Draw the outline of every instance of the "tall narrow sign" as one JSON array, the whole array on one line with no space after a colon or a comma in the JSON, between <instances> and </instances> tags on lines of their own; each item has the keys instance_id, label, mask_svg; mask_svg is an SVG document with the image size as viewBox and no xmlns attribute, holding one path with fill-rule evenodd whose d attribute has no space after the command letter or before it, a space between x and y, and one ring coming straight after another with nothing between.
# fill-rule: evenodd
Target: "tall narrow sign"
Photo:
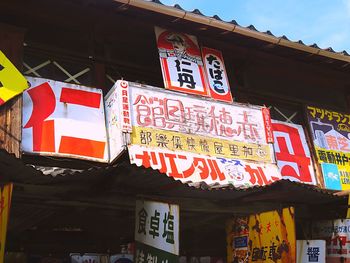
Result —
<instances>
[{"instance_id":1,"label":"tall narrow sign","mask_svg":"<svg viewBox=\"0 0 350 263\"><path fill-rule=\"evenodd\" d=\"M13 186L12 184L9 184L2 187L1 186L0 199L1 204L0 211L0 262L4 262L5 243L6 239L7 228L11 203L12 192Z\"/></svg>"},{"instance_id":2,"label":"tall narrow sign","mask_svg":"<svg viewBox=\"0 0 350 263\"><path fill-rule=\"evenodd\" d=\"M196 38L193 36L164 29L155 26L155 31L161 66L162 70L165 88L168 89L196 95L208 96L208 89L205 76L205 71L199 47Z\"/></svg>"},{"instance_id":3,"label":"tall narrow sign","mask_svg":"<svg viewBox=\"0 0 350 263\"><path fill-rule=\"evenodd\" d=\"M206 71L207 78L209 86L210 94L211 97L216 100L225 102L232 103L232 96L229 83L227 76L225 67L223 57L220 51L211 48L203 47L202 50L202 55Z\"/></svg>"},{"instance_id":4,"label":"tall narrow sign","mask_svg":"<svg viewBox=\"0 0 350 263\"><path fill-rule=\"evenodd\" d=\"M179 207L178 205L159 202L140 200L136 200L136 205L135 239L136 243L135 258L135 263L152 262L160 262L177 263L179 259Z\"/></svg>"}]
</instances>

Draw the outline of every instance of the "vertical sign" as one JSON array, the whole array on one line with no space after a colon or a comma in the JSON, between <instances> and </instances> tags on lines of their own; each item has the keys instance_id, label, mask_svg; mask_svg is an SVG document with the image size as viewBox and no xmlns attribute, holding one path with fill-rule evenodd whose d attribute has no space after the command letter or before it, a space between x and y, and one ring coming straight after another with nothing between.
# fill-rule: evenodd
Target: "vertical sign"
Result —
<instances>
[{"instance_id":1,"label":"vertical sign","mask_svg":"<svg viewBox=\"0 0 350 263\"><path fill-rule=\"evenodd\" d=\"M350 190L350 114L346 114L311 106L307 106L306 111L309 124L312 135L314 145L318 160L321 165L324 179L325 187L329 189L338 190Z\"/></svg>"},{"instance_id":2,"label":"vertical sign","mask_svg":"<svg viewBox=\"0 0 350 263\"><path fill-rule=\"evenodd\" d=\"M125 148L126 143L124 140L123 132L129 132L131 128L130 114L129 103L129 96L128 82L119 79L105 97L106 128L107 128L109 147L109 161L112 162L122 153Z\"/></svg>"},{"instance_id":3,"label":"vertical sign","mask_svg":"<svg viewBox=\"0 0 350 263\"><path fill-rule=\"evenodd\" d=\"M163 76L165 88L168 89L196 95L208 96L208 89L205 76L205 71L196 37L187 34L179 33L156 27L155 26L155 31L160 60Z\"/></svg>"},{"instance_id":4,"label":"vertical sign","mask_svg":"<svg viewBox=\"0 0 350 263\"><path fill-rule=\"evenodd\" d=\"M0 262L4 262L4 255L5 249L6 235L9 216L11 201L13 185L9 184L2 187L1 186L0 201L1 204L0 209Z\"/></svg>"},{"instance_id":5,"label":"vertical sign","mask_svg":"<svg viewBox=\"0 0 350 263\"><path fill-rule=\"evenodd\" d=\"M248 219L246 216L241 218L235 218L230 220L226 223L227 245L227 262L248 262L249 255L248 252L248 243L249 235L248 237L249 232Z\"/></svg>"},{"instance_id":6,"label":"vertical sign","mask_svg":"<svg viewBox=\"0 0 350 263\"><path fill-rule=\"evenodd\" d=\"M326 240L326 263L347 262L350 258L350 219L337 219L332 221L328 220L320 221L313 223L312 228L312 234L314 238Z\"/></svg>"},{"instance_id":7,"label":"vertical sign","mask_svg":"<svg viewBox=\"0 0 350 263\"><path fill-rule=\"evenodd\" d=\"M4 103L22 92L29 87L27 81L24 77L4 54L0 50L0 105L4 104Z\"/></svg>"},{"instance_id":8,"label":"vertical sign","mask_svg":"<svg viewBox=\"0 0 350 263\"><path fill-rule=\"evenodd\" d=\"M45 79L27 77L32 87L23 93L23 113L22 150L28 153L79 158L104 162L108 162L108 148L103 101L102 90Z\"/></svg>"},{"instance_id":9,"label":"vertical sign","mask_svg":"<svg viewBox=\"0 0 350 263\"><path fill-rule=\"evenodd\" d=\"M313 262L324 263L326 262L326 241L324 240L297 240L297 259L296 263L309 263Z\"/></svg>"},{"instance_id":10,"label":"vertical sign","mask_svg":"<svg viewBox=\"0 0 350 263\"><path fill-rule=\"evenodd\" d=\"M178 262L179 258L179 205L151 201L137 200L136 202L135 242L136 240L135 263L149 262L170 263Z\"/></svg>"},{"instance_id":11,"label":"vertical sign","mask_svg":"<svg viewBox=\"0 0 350 263\"><path fill-rule=\"evenodd\" d=\"M249 262L254 262L281 263L294 263L296 256L296 239L295 234L294 211L294 207L289 207L277 212L277 210L251 215L249 217Z\"/></svg>"},{"instance_id":12,"label":"vertical sign","mask_svg":"<svg viewBox=\"0 0 350 263\"><path fill-rule=\"evenodd\" d=\"M220 51L211 48L203 47L202 50L202 55L206 71L207 78L209 86L210 94L211 97L216 100L231 103L233 102L232 97L231 91L225 68L223 57Z\"/></svg>"},{"instance_id":13,"label":"vertical sign","mask_svg":"<svg viewBox=\"0 0 350 263\"><path fill-rule=\"evenodd\" d=\"M283 177L291 180L305 183L316 184L315 176L309 149L306 140L304 131L301 125L294 124L272 120L272 124L274 137L274 147L276 155L277 163Z\"/></svg>"}]
</instances>

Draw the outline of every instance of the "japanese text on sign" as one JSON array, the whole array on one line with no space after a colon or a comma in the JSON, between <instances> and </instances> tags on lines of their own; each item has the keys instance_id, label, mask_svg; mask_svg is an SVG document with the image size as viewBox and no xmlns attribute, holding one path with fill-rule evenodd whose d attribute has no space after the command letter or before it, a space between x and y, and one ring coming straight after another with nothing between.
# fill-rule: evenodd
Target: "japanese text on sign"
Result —
<instances>
[{"instance_id":1,"label":"japanese text on sign","mask_svg":"<svg viewBox=\"0 0 350 263\"><path fill-rule=\"evenodd\" d=\"M136 145L130 145L128 148L131 163L148 168L150 167L168 175L183 182L190 182L195 183L204 182L208 184L219 184L224 185L231 184L237 187L248 187L256 185L266 185L281 179L280 173L276 165L272 164L261 164L233 159L210 157L186 152L176 151L172 151L160 149L152 149Z\"/></svg>"},{"instance_id":2,"label":"japanese text on sign","mask_svg":"<svg viewBox=\"0 0 350 263\"><path fill-rule=\"evenodd\" d=\"M135 240L158 249L160 249L179 256L179 207L176 205L164 203L149 201L137 200L136 205L136 209Z\"/></svg>"},{"instance_id":3,"label":"japanese text on sign","mask_svg":"<svg viewBox=\"0 0 350 263\"><path fill-rule=\"evenodd\" d=\"M195 37L186 34L173 32L155 26L155 30L160 59L165 87L167 89L175 90L187 93L208 96L208 89L205 77L205 72L198 43Z\"/></svg>"},{"instance_id":4,"label":"japanese text on sign","mask_svg":"<svg viewBox=\"0 0 350 263\"><path fill-rule=\"evenodd\" d=\"M307 263L312 262L325 263L326 257L326 241L324 240L297 240L297 259L296 263Z\"/></svg>"},{"instance_id":5,"label":"japanese text on sign","mask_svg":"<svg viewBox=\"0 0 350 263\"><path fill-rule=\"evenodd\" d=\"M216 100L232 103L232 97L230 88L226 73L226 71L222 55L220 51L204 47L202 49L202 54L207 75L210 93L211 97Z\"/></svg>"},{"instance_id":6,"label":"japanese text on sign","mask_svg":"<svg viewBox=\"0 0 350 263\"><path fill-rule=\"evenodd\" d=\"M132 126L147 127L157 129L163 129L183 133L227 139L258 144L267 144L266 137L265 124L263 118L262 107L251 107L239 105L231 105L206 101L183 95L175 94L150 87L146 88L131 87L132 119Z\"/></svg>"},{"instance_id":7,"label":"japanese text on sign","mask_svg":"<svg viewBox=\"0 0 350 263\"><path fill-rule=\"evenodd\" d=\"M282 211L274 211L266 212L249 216L249 244L252 244L249 247L249 255L250 262L275 262L279 263L288 262L295 262L296 241L295 238L294 208L292 207L282 209Z\"/></svg>"},{"instance_id":8,"label":"japanese text on sign","mask_svg":"<svg viewBox=\"0 0 350 263\"><path fill-rule=\"evenodd\" d=\"M134 125L131 139L131 143L153 148L160 148L177 151L185 151L200 154L214 156L248 160L252 160L271 163L273 161L270 152L270 147L267 145L262 145L245 143L237 141L232 141L201 136L186 134L163 130L157 130L150 128L142 128Z\"/></svg>"},{"instance_id":9,"label":"japanese text on sign","mask_svg":"<svg viewBox=\"0 0 350 263\"><path fill-rule=\"evenodd\" d=\"M25 152L87 159L97 161L108 162L108 148L106 132L104 112L102 92L101 90L45 79L27 77L32 87L23 93L23 132L22 147Z\"/></svg>"}]
</instances>

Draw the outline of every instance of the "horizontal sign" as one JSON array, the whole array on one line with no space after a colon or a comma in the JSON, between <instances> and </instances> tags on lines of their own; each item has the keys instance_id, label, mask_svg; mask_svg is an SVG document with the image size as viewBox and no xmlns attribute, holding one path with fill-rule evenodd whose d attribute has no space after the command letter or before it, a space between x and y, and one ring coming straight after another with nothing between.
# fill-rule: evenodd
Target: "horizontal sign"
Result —
<instances>
[{"instance_id":1,"label":"horizontal sign","mask_svg":"<svg viewBox=\"0 0 350 263\"><path fill-rule=\"evenodd\" d=\"M141 200L137 200L136 203L135 241L172 254L175 255L179 255L179 207L178 205L152 201Z\"/></svg>"},{"instance_id":2,"label":"horizontal sign","mask_svg":"<svg viewBox=\"0 0 350 263\"><path fill-rule=\"evenodd\" d=\"M206 74L209 86L210 96L215 100L232 103L232 96L230 87L226 72L223 58L221 52L217 50L205 47L202 47L202 55L206 71Z\"/></svg>"},{"instance_id":3,"label":"horizontal sign","mask_svg":"<svg viewBox=\"0 0 350 263\"><path fill-rule=\"evenodd\" d=\"M195 183L204 182L210 185L215 184L227 185L231 184L237 187L248 187L257 185L260 186L266 185L281 179L281 176L277 166L273 164L261 164L233 159L206 156L187 152L173 151L157 148L153 149L137 145L128 145L130 159L131 163L148 168L150 167L168 175L168 176L183 182L190 182Z\"/></svg>"},{"instance_id":4,"label":"horizontal sign","mask_svg":"<svg viewBox=\"0 0 350 263\"><path fill-rule=\"evenodd\" d=\"M155 27L155 31L161 66L165 88L186 93L199 95L208 96L208 89L205 76L205 71L196 37L187 34L175 32L157 27Z\"/></svg>"},{"instance_id":5,"label":"horizontal sign","mask_svg":"<svg viewBox=\"0 0 350 263\"><path fill-rule=\"evenodd\" d=\"M4 104L4 103L22 92L30 86L25 78L17 69L5 55L5 54L0 51L0 105Z\"/></svg>"},{"instance_id":6,"label":"horizontal sign","mask_svg":"<svg viewBox=\"0 0 350 263\"><path fill-rule=\"evenodd\" d=\"M29 153L56 156L77 158L104 162L108 162L108 148L102 90L90 88L83 86L45 79L28 77L31 87L23 93L23 118L22 141L22 148L24 152Z\"/></svg>"},{"instance_id":7,"label":"horizontal sign","mask_svg":"<svg viewBox=\"0 0 350 263\"><path fill-rule=\"evenodd\" d=\"M130 96L132 116L132 125L135 126L166 130L176 132L187 134L195 134L201 136L218 138L262 145L267 143L265 125L262 109L265 107L256 107L240 104L230 105L197 98L155 88L147 86L139 86L129 83Z\"/></svg>"},{"instance_id":8,"label":"horizontal sign","mask_svg":"<svg viewBox=\"0 0 350 263\"><path fill-rule=\"evenodd\" d=\"M305 183L316 184L316 182L313 165L308 145L307 144L304 131L301 125L278 121L273 120L272 123L274 138L274 147L278 166L283 177L291 180Z\"/></svg>"},{"instance_id":9,"label":"horizontal sign","mask_svg":"<svg viewBox=\"0 0 350 263\"><path fill-rule=\"evenodd\" d=\"M222 139L209 137L199 136L192 134L180 133L176 132L145 127L134 126L131 139L132 144L140 145L153 148L160 148L177 151L183 151L206 155L239 159L266 162L271 162L272 160L270 147L267 145L260 145Z\"/></svg>"}]
</instances>

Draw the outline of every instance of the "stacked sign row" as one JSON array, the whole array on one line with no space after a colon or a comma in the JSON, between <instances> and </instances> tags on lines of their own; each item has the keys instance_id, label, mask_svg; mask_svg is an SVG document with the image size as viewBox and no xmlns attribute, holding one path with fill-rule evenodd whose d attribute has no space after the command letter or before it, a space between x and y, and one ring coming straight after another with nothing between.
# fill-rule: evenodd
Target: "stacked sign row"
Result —
<instances>
[{"instance_id":1,"label":"stacked sign row","mask_svg":"<svg viewBox=\"0 0 350 263\"><path fill-rule=\"evenodd\" d=\"M128 148L131 162L139 166L150 167L184 182L205 182L209 184L232 184L237 187L247 187L257 185L265 185L284 178L306 183L316 184L314 169L308 145L303 128L299 125L276 121L271 121L268 109L264 107L235 103L230 104L144 85L119 80L103 99L102 90L45 79L27 77L31 87L23 93L23 119L22 148L25 153L84 159L102 162L112 162ZM347 115L337 115L308 106L311 129L318 158L327 177L325 181L328 188L340 189L347 185L349 173L349 143L346 119ZM338 181L338 188L330 184L329 180Z\"/></svg>"}]
</instances>

